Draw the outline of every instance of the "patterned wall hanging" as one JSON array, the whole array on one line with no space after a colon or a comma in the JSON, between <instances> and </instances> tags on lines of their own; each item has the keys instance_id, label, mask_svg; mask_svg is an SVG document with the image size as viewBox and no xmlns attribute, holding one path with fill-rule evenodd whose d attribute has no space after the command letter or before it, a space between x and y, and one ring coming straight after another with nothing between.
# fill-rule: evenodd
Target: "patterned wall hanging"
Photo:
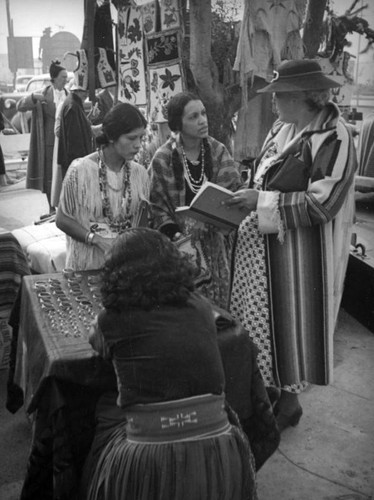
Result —
<instances>
[{"instance_id":1,"label":"patterned wall hanging","mask_svg":"<svg viewBox=\"0 0 374 500\"><path fill-rule=\"evenodd\" d=\"M84 90L88 90L88 61L86 51L83 49L78 49L75 54L78 59L78 64L74 72L74 82L80 89Z\"/></svg>"},{"instance_id":2,"label":"patterned wall hanging","mask_svg":"<svg viewBox=\"0 0 374 500\"><path fill-rule=\"evenodd\" d=\"M139 7L141 12L143 23L143 30L145 35L156 33L158 29L157 23L158 15L158 4L157 0L155 0L144 4Z\"/></svg>"},{"instance_id":3,"label":"patterned wall hanging","mask_svg":"<svg viewBox=\"0 0 374 500\"><path fill-rule=\"evenodd\" d=\"M146 43L147 65L149 96L148 110L150 122L162 123L167 121L166 112L166 105L172 96L184 90L184 79L182 69L180 49L181 45L180 40L180 32L177 30L171 30L152 35L146 36Z\"/></svg>"},{"instance_id":4,"label":"patterned wall hanging","mask_svg":"<svg viewBox=\"0 0 374 500\"><path fill-rule=\"evenodd\" d=\"M116 85L116 78L115 73L108 61L108 53L106 49L99 47L97 47L98 53L97 72L99 83L100 88L106 88L111 86Z\"/></svg>"},{"instance_id":5,"label":"patterned wall hanging","mask_svg":"<svg viewBox=\"0 0 374 500\"><path fill-rule=\"evenodd\" d=\"M139 8L130 7L118 8L118 36L119 58L119 100L123 102L129 102L138 106L143 106L147 104L146 78L144 64L143 39L144 41L143 28L143 22L141 12Z\"/></svg>"},{"instance_id":6,"label":"patterned wall hanging","mask_svg":"<svg viewBox=\"0 0 374 500\"><path fill-rule=\"evenodd\" d=\"M171 29L180 28L181 27L180 10L179 0L160 0L160 12L161 26L160 30L162 31Z\"/></svg>"},{"instance_id":7,"label":"patterned wall hanging","mask_svg":"<svg viewBox=\"0 0 374 500\"><path fill-rule=\"evenodd\" d=\"M168 102L172 96L184 90L184 81L181 64L178 63L167 67L150 69L149 70L149 84L150 96L148 110L150 122L161 123L167 122L166 107Z\"/></svg>"},{"instance_id":8,"label":"patterned wall hanging","mask_svg":"<svg viewBox=\"0 0 374 500\"><path fill-rule=\"evenodd\" d=\"M175 30L171 30L162 32L155 35L147 36L146 41L147 67L163 66L179 61L181 56L180 51L180 39L179 32Z\"/></svg>"}]
</instances>

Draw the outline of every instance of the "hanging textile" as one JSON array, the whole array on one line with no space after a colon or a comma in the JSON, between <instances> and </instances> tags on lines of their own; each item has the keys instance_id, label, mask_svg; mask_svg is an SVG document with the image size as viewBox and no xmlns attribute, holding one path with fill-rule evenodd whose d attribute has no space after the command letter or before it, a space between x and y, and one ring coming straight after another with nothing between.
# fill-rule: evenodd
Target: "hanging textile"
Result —
<instances>
[{"instance_id":1,"label":"hanging textile","mask_svg":"<svg viewBox=\"0 0 374 500\"><path fill-rule=\"evenodd\" d=\"M150 90L149 117L151 121L157 123L167 122L166 106L171 97L184 90L181 64L176 64L165 68L155 68L149 70Z\"/></svg>"},{"instance_id":2,"label":"hanging textile","mask_svg":"<svg viewBox=\"0 0 374 500\"><path fill-rule=\"evenodd\" d=\"M238 121L243 127L237 127L235 138L235 150L234 159L239 162L250 157L256 156L261 149L263 140L269 128L268 125L269 121L274 119L268 100L265 95L257 96L249 102L247 89L256 76L270 82L273 76L273 71L283 59L298 59L303 58L303 47L300 32L306 8L307 0L246 0L235 61L233 69L239 71L242 90L242 106L238 115ZM254 136L253 130L258 131Z\"/></svg>"},{"instance_id":3,"label":"hanging textile","mask_svg":"<svg viewBox=\"0 0 374 500\"><path fill-rule=\"evenodd\" d=\"M269 81L273 75L273 71L283 59L296 59L304 57L300 31L305 13L307 0L269 0L265 2L261 0L249 0L245 3L245 7L234 68L234 70L240 71L241 75L250 76L258 76Z\"/></svg>"},{"instance_id":4,"label":"hanging textile","mask_svg":"<svg viewBox=\"0 0 374 500\"><path fill-rule=\"evenodd\" d=\"M101 0L100 3L85 1L85 18L81 49L85 51L86 59L88 67L88 78L90 87L94 85L94 89L101 88L106 88L116 84L116 65L114 51L112 21L109 0ZM83 57L81 51L77 51L77 56L80 61ZM93 64L93 68L89 67Z\"/></svg>"},{"instance_id":5,"label":"hanging textile","mask_svg":"<svg viewBox=\"0 0 374 500\"><path fill-rule=\"evenodd\" d=\"M345 51L338 55L336 59L332 62L329 57L315 57L322 69L322 71L342 85L334 89L331 89L332 99L338 106L350 106L353 93L353 77L351 76L353 72L353 64L349 65L350 54Z\"/></svg>"},{"instance_id":6,"label":"hanging textile","mask_svg":"<svg viewBox=\"0 0 374 500\"><path fill-rule=\"evenodd\" d=\"M101 0L102 4L96 7L94 22L94 42L95 48L101 48L106 50L106 58L108 63L114 72L116 70L116 66L114 54L113 29L111 12L110 7L110 0Z\"/></svg>"},{"instance_id":7,"label":"hanging textile","mask_svg":"<svg viewBox=\"0 0 374 500\"><path fill-rule=\"evenodd\" d=\"M160 30L162 31L171 29L180 28L181 27L180 10L179 0L160 0L160 14L161 26Z\"/></svg>"},{"instance_id":8,"label":"hanging textile","mask_svg":"<svg viewBox=\"0 0 374 500\"><path fill-rule=\"evenodd\" d=\"M86 52L83 48L76 51L76 55L78 62L76 69L74 71L74 81L75 85L83 90L88 90L88 61Z\"/></svg>"},{"instance_id":9,"label":"hanging textile","mask_svg":"<svg viewBox=\"0 0 374 500\"><path fill-rule=\"evenodd\" d=\"M104 48L100 47L96 50L98 51L97 62L96 69L97 67L97 73L99 85L96 87L104 89L112 86L116 84L116 78L115 73L108 61L108 52ZM96 59L96 52L95 54L95 61Z\"/></svg>"},{"instance_id":10,"label":"hanging textile","mask_svg":"<svg viewBox=\"0 0 374 500\"><path fill-rule=\"evenodd\" d=\"M94 23L94 43L95 49L94 53L95 67L95 88L106 88L116 84L116 66L114 54L113 31L112 24L112 20L109 0L101 0L101 5L96 4Z\"/></svg>"},{"instance_id":11,"label":"hanging textile","mask_svg":"<svg viewBox=\"0 0 374 500\"><path fill-rule=\"evenodd\" d=\"M119 73L120 77L119 88L119 100L123 102L129 102L135 105L145 106L147 103L146 80L144 64L143 42L144 38L143 31L143 22L140 9L136 7L122 6L118 8L118 34L119 56Z\"/></svg>"},{"instance_id":12,"label":"hanging textile","mask_svg":"<svg viewBox=\"0 0 374 500\"><path fill-rule=\"evenodd\" d=\"M145 35L155 33L158 29L157 23L158 13L158 4L157 0L154 0L140 6L140 11L142 16L143 24L143 30Z\"/></svg>"},{"instance_id":13,"label":"hanging textile","mask_svg":"<svg viewBox=\"0 0 374 500\"><path fill-rule=\"evenodd\" d=\"M166 105L172 96L184 90L184 80L182 70L180 47L181 47L180 32L176 30L170 30L151 35L146 37L146 48L148 77L149 99L148 111L151 122L162 123L167 121L166 110Z\"/></svg>"},{"instance_id":14,"label":"hanging textile","mask_svg":"<svg viewBox=\"0 0 374 500\"><path fill-rule=\"evenodd\" d=\"M175 30L170 31L166 31L158 33L155 35L146 37L147 67L163 66L180 60L181 56L180 51L180 45L179 32Z\"/></svg>"},{"instance_id":15,"label":"hanging textile","mask_svg":"<svg viewBox=\"0 0 374 500\"><path fill-rule=\"evenodd\" d=\"M251 159L256 158L259 154L267 134L271 128L275 118L274 114L269 112L272 108L272 95L268 93L257 96L249 101L247 105L242 107L239 111L234 141L234 160L240 162L244 159ZM258 121L256 127L253 117Z\"/></svg>"}]
</instances>

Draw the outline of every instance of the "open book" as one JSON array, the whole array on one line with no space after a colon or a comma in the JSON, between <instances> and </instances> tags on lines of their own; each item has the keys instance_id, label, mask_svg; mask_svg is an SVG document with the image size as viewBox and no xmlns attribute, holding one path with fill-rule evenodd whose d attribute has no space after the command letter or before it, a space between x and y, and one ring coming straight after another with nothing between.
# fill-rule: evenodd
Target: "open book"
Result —
<instances>
[{"instance_id":1,"label":"open book","mask_svg":"<svg viewBox=\"0 0 374 500\"><path fill-rule=\"evenodd\" d=\"M223 229L236 229L244 218L248 215L249 211L243 210L235 206L229 207L222 205L222 202L234 194L229 190L220 186L210 182L206 182L192 200L190 206L184 206L176 208L176 214L190 217L203 222L211 224Z\"/></svg>"}]
</instances>

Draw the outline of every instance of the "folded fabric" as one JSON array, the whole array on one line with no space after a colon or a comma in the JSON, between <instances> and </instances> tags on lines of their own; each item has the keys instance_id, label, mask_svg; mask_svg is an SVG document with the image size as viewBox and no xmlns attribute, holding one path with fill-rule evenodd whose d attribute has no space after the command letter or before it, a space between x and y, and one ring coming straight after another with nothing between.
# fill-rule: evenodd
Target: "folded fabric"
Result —
<instances>
[{"instance_id":1,"label":"folded fabric","mask_svg":"<svg viewBox=\"0 0 374 500\"><path fill-rule=\"evenodd\" d=\"M13 230L12 233L19 243L24 253L30 268L33 272L42 274L58 272L62 271L65 266L66 252L66 240L65 235L53 222L40 225L33 225Z\"/></svg>"}]
</instances>

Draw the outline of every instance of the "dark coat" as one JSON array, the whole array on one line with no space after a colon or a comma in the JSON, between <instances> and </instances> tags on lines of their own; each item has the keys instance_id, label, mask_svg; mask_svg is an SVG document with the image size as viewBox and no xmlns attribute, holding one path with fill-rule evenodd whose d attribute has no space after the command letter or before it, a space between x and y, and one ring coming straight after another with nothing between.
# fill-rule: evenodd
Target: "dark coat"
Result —
<instances>
[{"instance_id":1,"label":"dark coat","mask_svg":"<svg viewBox=\"0 0 374 500\"><path fill-rule=\"evenodd\" d=\"M55 138L54 131L56 108L54 101L53 90L53 86L49 85L42 90L46 102L42 104L40 101L34 101L32 93L19 100L17 104L17 110L23 112L32 111L30 142L26 184L26 188L36 189L46 193L48 198L50 197L52 177L52 171L53 151Z\"/></svg>"},{"instance_id":2,"label":"dark coat","mask_svg":"<svg viewBox=\"0 0 374 500\"><path fill-rule=\"evenodd\" d=\"M86 156L94 151L94 137L92 132L90 123L86 116L81 99L73 92L65 99L62 106L61 113L60 130L58 156L58 164L61 164L62 177L64 177L69 166L74 159Z\"/></svg>"}]
</instances>

